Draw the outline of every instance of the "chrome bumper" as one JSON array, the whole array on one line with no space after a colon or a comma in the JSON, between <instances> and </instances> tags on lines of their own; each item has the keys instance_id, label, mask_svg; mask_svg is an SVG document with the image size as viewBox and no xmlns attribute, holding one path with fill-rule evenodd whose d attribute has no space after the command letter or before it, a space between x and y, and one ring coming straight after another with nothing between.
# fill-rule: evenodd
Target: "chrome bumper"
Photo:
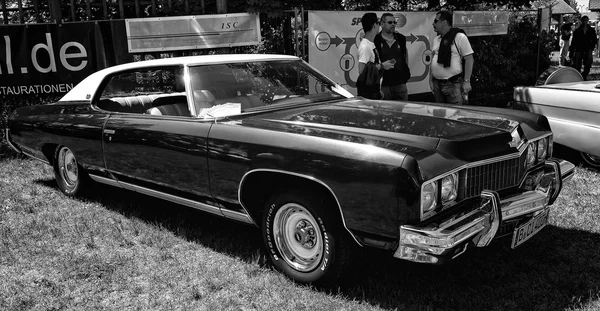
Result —
<instances>
[{"instance_id":1,"label":"chrome bumper","mask_svg":"<svg viewBox=\"0 0 600 311\"><path fill-rule=\"evenodd\" d=\"M399 246L395 252L394 257L411 261L435 264L447 259L452 259L462 254L470 246L485 247L493 240L503 222L531 216L542 211L554 202L562 189L562 183L572 177L574 173L574 165L567 161L548 160L545 165L544 171L536 188L502 200L495 191L482 191L479 201L472 204L461 212L453 215L445 219L421 226L401 225L400 230Z\"/></svg>"}]
</instances>

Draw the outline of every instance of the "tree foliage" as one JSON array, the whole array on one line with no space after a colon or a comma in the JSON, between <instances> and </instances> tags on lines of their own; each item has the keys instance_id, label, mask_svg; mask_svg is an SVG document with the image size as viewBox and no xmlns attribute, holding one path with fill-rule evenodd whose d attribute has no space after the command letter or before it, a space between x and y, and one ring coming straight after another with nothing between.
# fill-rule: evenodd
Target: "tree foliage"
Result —
<instances>
[{"instance_id":1,"label":"tree foliage","mask_svg":"<svg viewBox=\"0 0 600 311\"><path fill-rule=\"evenodd\" d=\"M530 12L521 13L517 12L510 15L508 35L476 37L470 38L475 54L475 63L472 83L474 88L471 100L481 105L505 105L511 97L513 87L519 85L533 85L540 74L550 66L549 56L553 46L553 38L543 33L539 34L537 26L537 15Z\"/></svg>"}]
</instances>

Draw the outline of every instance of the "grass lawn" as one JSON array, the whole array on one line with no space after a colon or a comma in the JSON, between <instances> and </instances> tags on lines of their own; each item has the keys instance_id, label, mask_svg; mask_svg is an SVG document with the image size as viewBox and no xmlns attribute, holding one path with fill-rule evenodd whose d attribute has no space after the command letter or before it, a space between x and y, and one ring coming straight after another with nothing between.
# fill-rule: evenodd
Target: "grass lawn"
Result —
<instances>
[{"instance_id":1,"label":"grass lawn","mask_svg":"<svg viewBox=\"0 0 600 311\"><path fill-rule=\"evenodd\" d=\"M331 291L294 284L281 274L271 270L265 262L258 229L218 218L184 207L100 184L93 184L95 194L76 199L66 198L57 188L51 167L36 161L0 155L0 310L323 310L600 310L600 172L579 166L573 180L566 185L551 214L550 225L518 249L513 250L501 243L467 253L449 265L440 267L415 264L393 259L389 253L369 251L360 269Z\"/></svg>"}]
</instances>

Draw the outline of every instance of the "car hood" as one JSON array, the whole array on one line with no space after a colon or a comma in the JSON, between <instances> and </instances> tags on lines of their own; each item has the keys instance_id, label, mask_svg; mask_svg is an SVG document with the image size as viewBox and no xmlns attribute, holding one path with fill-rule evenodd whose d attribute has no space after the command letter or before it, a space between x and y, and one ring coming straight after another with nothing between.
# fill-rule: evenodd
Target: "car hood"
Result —
<instances>
[{"instance_id":1,"label":"car hood","mask_svg":"<svg viewBox=\"0 0 600 311\"><path fill-rule=\"evenodd\" d=\"M377 101L354 98L331 104L311 106L284 110L265 114L259 114L244 120L243 125L260 127L359 143L368 143L415 157L418 161L435 153L443 153L445 157L471 161L502 155L514 152L515 148L508 146L512 139L510 132L518 126L518 122L492 114L449 106L430 104L388 101Z\"/></svg>"}]
</instances>

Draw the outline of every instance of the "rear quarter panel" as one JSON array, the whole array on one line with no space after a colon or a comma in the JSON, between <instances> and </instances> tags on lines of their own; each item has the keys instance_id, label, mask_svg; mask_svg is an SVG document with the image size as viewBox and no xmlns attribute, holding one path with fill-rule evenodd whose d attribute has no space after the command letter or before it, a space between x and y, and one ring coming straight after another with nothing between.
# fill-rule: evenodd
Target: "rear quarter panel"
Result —
<instances>
[{"instance_id":1,"label":"rear quarter panel","mask_svg":"<svg viewBox=\"0 0 600 311\"><path fill-rule=\"evenodd\" d=\"M27 155L52 164L53 153L57 145L63 145L69 147L75 154L80 164L89 170L103 170L103 164L101 138L102 127L108 115L92 109L89 103L73 103L71 104L53 104L18 108L9 118L8 122L11 135L11 142Z\"/></svg>"}]
</instances>

